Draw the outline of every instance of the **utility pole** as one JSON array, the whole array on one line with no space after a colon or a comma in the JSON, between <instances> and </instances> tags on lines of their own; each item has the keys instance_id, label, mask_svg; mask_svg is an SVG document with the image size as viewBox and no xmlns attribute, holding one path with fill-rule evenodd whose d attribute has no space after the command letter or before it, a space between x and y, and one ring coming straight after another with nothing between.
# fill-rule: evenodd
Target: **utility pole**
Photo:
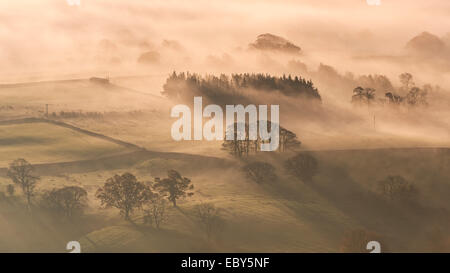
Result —
<instances>
[{"instance_id":1,"label":"utility pole","mask_svg":"<svg viewBox=\"0 0 450 273\"><path fill-rule=\"evenodd\" d=\"M46 104L46 108L45 115L47 119L48 117L48 104Z\"/></svg>"},{"instance_id":2,"label":"utility pole","mask_svg":"<svg viewBox=\"0 0 450 273\"><path fill-rule=\"evenodd\" d=\"M373 122L374 130L376 130L376 120L375 113L373 117Z\"/></svg>"}]
</instances>

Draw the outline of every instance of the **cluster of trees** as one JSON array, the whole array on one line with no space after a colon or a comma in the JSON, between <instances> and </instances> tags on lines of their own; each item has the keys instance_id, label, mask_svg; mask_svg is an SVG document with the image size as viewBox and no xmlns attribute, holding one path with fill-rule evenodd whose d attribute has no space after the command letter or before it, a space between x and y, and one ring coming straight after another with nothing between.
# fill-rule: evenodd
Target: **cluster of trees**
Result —
<instances>
[{"instance_id":1,"label":"cluster of trees","mask_svg":"<svg viewBox=\"0 0 450 273\"><path fill-rule=\"evenodd\" d=\"M104 184L97 190L95 197L99 199L103 208L117 208L124 219L131 221L131 213L142 209L144 224L154 225L158 230L168 219L168 205L169 201L175 208L178 200L192 196L194 187L190 179L173 170L168 170L166 178L155 178L153 182L141 182L132 174L128 172L108 178ZM67 186L44 191L39 194L39 202L35 204L33 201L38 194L36 186L40 178L34 174L34 167L24 159L17 159L10 164L7 173L13 182L6 187L7 194L12 198L15 193L15 185L20 188L26 200L28 209L32 212L32 206L36 205L56 215L60 219L71 220L82 215L88 206L88 194L86 190L77 186ZM211 203L201 203L194 206L192 214L197 221L207 240L211 240L223 230L224 220L221 214L221 210ZM3 192L2 196L6 197Z\"/></svg>"},{"instance_id":2,"label":"cluster of trees","mask_svg":"<svg viewBox=\"0 0 450 273\"><path fill-rule=\"evenodd\" d=\"M87 193L83 188L75 186L69 186L44 192L41 197L40 204L42 207L50 210L65 219L74 217L82 213L87 204ZM32 165L24 159L20 158L13 161L8 167L7 174L14 184L7 185L7 191L10 196L13 196L15 192L15 185L19 187L26 199L28 209L31 210L32 206L32 199L37 195L36 188L37 183L40 179L40 177L34 174L34 169Z\"/></svg>"},{"instance_id":3,"label":"cluster of trees","mask_svg":"<svg viewBox=\"0 0 450 273\"><path fill-rule=\"evenodd\" d=\"M382 196L391 201L415 201L418 197L419 192L417 188L410 182L403 177L398 175L389 175L384 179L378 182L378 191Z\"/></svg>"},{"instance_id":4,"label":"cluster of trees","mask_svg":"<svg viewBox=\"0 0 450 273\"><path fill-rule=\"evenodd\" d=\"M352 101L353 104L362 105L366 105L370 106L373 102L375 98L375 94L376 90L372 88L363 88L359 86L353 90Z\"/></svg>"},{"instance_id":5,"label":"cluster of trees","mask_svg":"<svg viewBox=\"0 0 450 273\"><path fill-rule=\"evenodd\" d=\"M267 143L271 143L271 139L266 140L262 140L258 133L255 140L250 140L250 126L254 126L254 128L259 128L259 121L255 124L250 125L246 123L242 124L245 129L245 136L241 136L239 130L238 132L239 123L235 123L228 128L227 129L226 135L232 135L232 140L227 140L226 137L222 145L222 149L228 151L232 155L240 158L244 156L249 156L249 155L258 153L260 150L261 144ZM289 130L279 125L279 142L278 151L281 152L292 151L297 149L301 146L301 142L298 139L296 134ZM267 121L267 128L273 128L270 121Z\"/></svg>"},{"instance_id":6,"label":"cluster of trees","mask_svg":"<svg viewBox=\"0 0 450 273\"><path fill-rule=\"evenodd\" d=\"M84 210L87 206L87 191L81 187L75 186L67 186L65 187L44 192L41 203L43 207L48 209L61 216L67 219L71 219L82 214Z\"/></svg>"},{"instance_id":7,"label":"cluster of trees","mask_svg":"<svg viewBox=\"0 0 450 273\"><path fill-rule=\"evenodd\" d=\"M166 81L164 85L162 94L173 99L181 99L187 101L191 101L193 96L201 96L210 101L219 105L228 104L244 103L246 99L244 94L246 89L252 89L267 92L273 92L278 91L287 96L303 96L314 99L321 99L320 94L311 81L297 76L293 77L291 75L279 77L272 76L267 74L232 74L230 77L223 74L219 76L209 75L203 77L197 74L184 73L179 73L173 72Z\"/></svg>"},{"instance_id":8,"label":"cluster of trees","mask_svg":"<svg viewBox=\"0 0 450 273\"><path fill-rule=\"evenodd\" d=\"M166 199L172 203L175 208L179 199L192 196L194 187L190 179L182 176L176 170L168 170L168 178L155 178L155 181L146 183L138 181L134 175L128 172L121 175L116 175L108 179L104 185L98 189L95 196L101 201L101 205L106 208L111 207L119 209L120 213L126 220L130 220L130 216L133 211L140 209L144 209L146 215L144 219L147 222L154 223L158 228L166 218L165 212L166 210Z\"/></svg>"},{"instance_id":9,"label":"cluster of trees","mask_svg":"<svg viewBox=\"0 0 450 273\"><path fill-rule=\"evenodd\" d=\"M404 104L412 106L427 105L427 97L428 93L433 89L429 84L425 85L421 88L416 86L413 80L413 76L409 73L403 73L399 77L400 81L402 85L400 88L400 92L407 95L402 96L389 92L385 94L388 99L389 103L398 104Z\"/></svg>"},{"instance_id":10,"label":"cluster of trees","mask_svg":"<svg viewBox=\"0 0 450 273\"><path fill-rule=\"evenodd\" d=\"M168 178L155 178L155 182L149 182L145 183L138 181L136 177L130 173L125 173L121 175L116 175L106 180L105 184L98 189L95 196L100 200L103 207L113 207L119 209L120 213L126 220L130 220L131 213L138 209L144 209L146 216L151 216L151 218L145 218L158 227L166 219L165 208L168 200L175 206L177 200L194 195L192 191L194 187L190 179L184 177L174 170L168 170ZM81 187L75 186L67 186L44 191L40 196L39 205L43 208L47 209L66 219L70 219L80 215L87 206L88 196L87 191ZM27 203L27 207L31 210L32 206L32 199L37 195L36 186L40 178L34 174L34 169L32 165L24 159L17 159L10 164L8 169L7 174L14 183L7 186L7 193L12 197L15 192L15 185L21 189Z\"/></svg>"},{"instance_id":11,"label":"cluster of trees","mask_svg":"<svg viewBox=\"0 0 450 273\"><path fill-rule=\"evenodd\" d=\"M318 162L316 158L309 153L302 152L295 155L291 157L284 161L284 167L287 173L305 182L311 182L313 177L318 173ZM269 183L273 181L277 180L276 169L274 166L266 162L257 161L248 163L242 167L242 171L243 171L247 178L259 184L265 183Z\"/></svg>"},{"instance_id":12,"label":"cluster of trees","mask_svg":"<svg viewBox=\"0 0 450 273\"><path fill-rule=\"evenodd\" d=\"M390 92L394 91L394 88L390 80L384 75L379 75L375 74L377 75L364 75L360 76L357 80L359 85L364 86L369 86L374 89L377 90L382 90L385 92Z\"/></svg>"},{"instance_id":13,"label":"cluster of trees","mask_svg":"<svg viewBox=\"0 0 450 273\"><path fill-rule=\"evenodd\" d=\"M417 188L409 181L403 177L398 175L389 175L377 183L377 193L388 201L403 202L414 202L418 200L419 192ZM311 153L305 152L300 152L284 161L284 168L287 173L307 183L312 182L314 176L316 176L319 170L319 165L318 161ZM276 169L274 166L267 162L256 161L245 164L241 169L248 179L260 184L267 183L277 180Z\"/></svg>"},{"instance_id":14,"label":"cluster of trees","mask_svg":"<svg viewBox=\"0 0 450 273\"><path fill-rule=\"evenodd\" d=\"M352 102L357 105L370 105L375 102L382 104L387 103L391 105L406 105L411 106L428 105L427 96L430 91L432 91L432 87L428 84L420 88L416 86L413 81L413 76L409 73L404 73L399 76L400 81L402 84L398 91L403 94L403 96L395 92L390 82L383 81L385 84L378 84L380 89L384 92L385 99L375 100L376 88L373 88L369 81L366 86L371 86L364 88L360 86L356 87L353 91Z\"/></svg>"}]
</instances>

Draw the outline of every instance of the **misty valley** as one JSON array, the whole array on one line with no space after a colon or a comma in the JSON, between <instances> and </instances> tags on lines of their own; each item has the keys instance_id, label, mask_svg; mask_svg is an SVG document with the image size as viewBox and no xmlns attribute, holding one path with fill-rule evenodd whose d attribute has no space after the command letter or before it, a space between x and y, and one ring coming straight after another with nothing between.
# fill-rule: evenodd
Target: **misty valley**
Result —
<instances>
[{"instance_id":1,"label":"misty valley","mask_svg":"<svg viewBox=\"0 0 450 273\"><path fill-rule=\"evenodd\" d=\"M404 0L371 6L364 1L238 1L132 1L82 1L74 6L62 1L44 0L26 6L20 3L0 3L0 17L5 20L0 29L2 65L0 76L0 252L261 253L289 253L450 252L450 24L447 1L432 0L434 8ZM264 267L272 261L254 257L231 256L226 260L202 259L194 256L183 258L183 268ZM404 15L406 2L411 15Z\"/></svg>"}]
</instances>

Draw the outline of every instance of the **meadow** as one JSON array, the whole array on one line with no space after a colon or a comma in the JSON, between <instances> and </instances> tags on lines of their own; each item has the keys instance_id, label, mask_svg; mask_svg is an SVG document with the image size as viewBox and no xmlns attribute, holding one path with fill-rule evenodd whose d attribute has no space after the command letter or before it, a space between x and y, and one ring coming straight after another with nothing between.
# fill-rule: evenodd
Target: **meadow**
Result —
<instances>
[{"instance_id":1,"label":"meadow","mask_svg":"<svg viewBox=\"0 0 450 273\"><path fill-rule=\"evenodd\" d=\"M61 82L15 85L5 101L14 108L5 108L0 112L4 121L0 126L0 191L5 193L11 182L4 171L15 158L25 158L35 166L36 174L40 176L34 201L38 208L41 193L66 186L78 186L86 190L89 205L81 219L62 221L36 207L32 217L25 209L21 192L17 187L15 196L2 198L0 214L4 220L1 225L0 251L65 252L65 243L77 239L85 252L340 252L348 234L363 229L388 242L383 244L384 251L441 251L448 248L435 242L447 240L441 231L449 229L450 153L447 147L431 147L436 144L423 139L418 143L406 136L375 133L367 125L358 133L346 136L344 131L333 137L319 127L302 126L304 120L293 118L286 122L298 135L303 144L299 151L312 154L318 161L318 172L310 182L295 177L286 170L284 163L294 152L251 155L247 158L237 159L221 149L221 142L192 141L177 142L170 138L170 101L146 93L145 88L133 93L129 88L107 84L103 86L88 80ZM132 172L142 183L150 183L157 177L164 177L169 169L174 169L192 180L195 187L193 196L179 202L177 207L167 206L168 219L159 230L144 223L144 213L139 210L132 214L131 221L124 220L115 208L103 209L95 194L107 179L117 174ZM390 175L400 175L415 185L421 196L413 204L390 203L378 193L378 182ZM224 224L214 241L206 240L195 216L196 204L211 203L218 208ZM275 169L277 179L260 185L249 179L241 169L245 164L256 161L270 163ZM49 100L59 110L47 117L38 106L24 111L28 105L40 105ZM25 117L36 116L39 122L4 122L12 117ZM42 90L39 96L34 97L32 90ZM27 96L27 103L22 104L21 96ZM88 111L96 111L97 115L88 115ZM126 103L131 96L134 103ZM84 111L73 111L82 106ZM426 147L414 147L416 143Z\"/></svg>"}]
</instances>

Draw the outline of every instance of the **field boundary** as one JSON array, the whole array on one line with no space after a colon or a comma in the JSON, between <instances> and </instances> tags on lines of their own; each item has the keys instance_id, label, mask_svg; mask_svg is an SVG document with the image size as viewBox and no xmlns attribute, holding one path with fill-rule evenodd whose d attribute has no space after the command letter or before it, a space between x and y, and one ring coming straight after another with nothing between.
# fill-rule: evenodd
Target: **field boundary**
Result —
<instances>
[{"instance_id":1,"label":"field boundary","mask_svg":"<svg viewBox=\"0 0 450 273\"><path fill-rule=\"evenodd\" d=\"M157 152L142 150L122 154L93 159L74 161L50 163L33 164L34 169L38 175L54 175L70 173L80 173L91 172L101 170L111 170L131 167L138 163L146 160L155 158L162 159L177 159L189 162L195 162L198 166L198 170L211 168L215 166L231 166L233 163L229 160L218 158L179 153L165 152ZM5 167L0 168L0 176L6 176L7 168Z\"/></svg>"},{"instance_id":2,"label":"field boundary","mask_svg":"<svg viewBox=\"0 0 450 273\"><path fill-rule=\"evenodd\" d=\"M64 173L76 173L92 171L96 171L102 169L110 169L130 167L145 160L154 158L167 159L180 159L198 163L200 168L208 168L217 165L223 166L232 164L230 160L214 157L172 152L166 152L150 151L140 146L87 130L63 122L42 118L31 117L11 120L0 121L0 126L5 125L9 125L35 123L46 123L70 129L94 137L117 144L130 149L129 152L92 159L73 161L49 163L32 164L39 175L52 175ZM0 176L6 176L7 167L0 168Z\"/></svg>"},{"instance_id":3,"label":"field boundary","mask_svg":"<svg viewBox=\"0 0 450 273\"><path fill-rule=\"evenodd\" d=\"M26 118L0 121L0 126L3 125L28 124L26 123L47 123L66 128L82 133L87 135L105 140L128 148L141 150L145 150L145 149L134 144L130 143L120 140L101 134L97 133L77 127L64 122L53 120L43 118L29 117L31 118Z\"/></svg>"}]
</instances>

